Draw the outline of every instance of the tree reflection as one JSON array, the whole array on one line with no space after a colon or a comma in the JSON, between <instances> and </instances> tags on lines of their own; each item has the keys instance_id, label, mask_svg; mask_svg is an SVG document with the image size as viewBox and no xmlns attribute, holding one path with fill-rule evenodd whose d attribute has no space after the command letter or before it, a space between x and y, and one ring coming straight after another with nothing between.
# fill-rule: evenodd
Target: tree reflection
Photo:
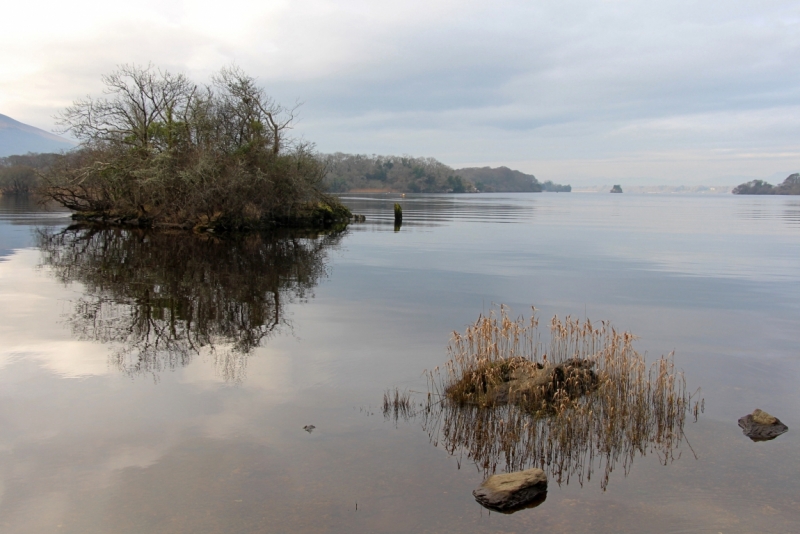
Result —
<instances>
[{"instance_id":1,"label":"tree reflection","mask_svg":"<svg viewBox=\"0 0 800 534\"><path fill-rule=\"evenodd\" d=\"M64 283L80 282L85 289L68 320L77 338L115 344L110 361L123 372L130 375L153 374L187 365L198 353L210 354L225 381L243 380L248 353L283 326L290 326L284 315L287 303L308 299L313 288L326 273L326 251L340 242L342 233L319 233L251 234L224 238L118 229L70 228L59 232L39 230L38 244L42 251L43 263Z\"/></svg>"}]
</instances>

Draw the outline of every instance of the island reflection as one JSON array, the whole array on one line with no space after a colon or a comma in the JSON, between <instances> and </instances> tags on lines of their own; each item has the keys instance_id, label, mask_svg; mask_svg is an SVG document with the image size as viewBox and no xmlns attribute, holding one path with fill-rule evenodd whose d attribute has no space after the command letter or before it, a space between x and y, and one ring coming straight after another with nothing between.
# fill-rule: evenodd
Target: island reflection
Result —
<instances>
[{"instance_id":1,"label":"island reflection","mask_svg":"<svg viewBox=\"0 0 800 534\"><path fill-rule=\"evenodd\" d=\"M158 378L158 373L188 365L198 354L209 354L213 359L218 371L226 381L240 381L244 378L248 354L284 326L290 326L284 315L286 304L306 300L326 272L327 250L339 244L343 233L297 232L216 237L122 229L71 227L63 231L38 230L37 243L42 252L42 264L64 283L80 282L84 287L84 295L76 301L67 321L76 337L115 345L109 363L130 376L148 374Z\"/></svg>"}]
</instances>

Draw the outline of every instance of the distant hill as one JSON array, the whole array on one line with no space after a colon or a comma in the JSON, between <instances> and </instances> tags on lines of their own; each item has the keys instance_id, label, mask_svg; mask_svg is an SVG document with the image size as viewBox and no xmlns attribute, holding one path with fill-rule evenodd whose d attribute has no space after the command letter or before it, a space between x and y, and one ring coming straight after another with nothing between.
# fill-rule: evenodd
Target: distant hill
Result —
<instances>
[{"instance_id":1,"label":"distant hill","mask_svg":"<svg viewBox=\"0 0 800 534\"><path fill-rule=\"evenodd\" d=\"M33 153L49 153L72 149L75 145L71 141L40 129L17 121L5 115L0 114L0 157Z\"/></svg>"},{"instance_id":2,"label":"distant hill","mask_svg":"<svg viewBox=\"0 0 800 534\"><path fill-rule=\"evenodd\" d=\"M479 167L457 169L455 172L467 180L472 182L478 191L487 192L542 192L542 186L534 176L502 166L497 168L483 167Z\"/></svg>"}]
</instances>

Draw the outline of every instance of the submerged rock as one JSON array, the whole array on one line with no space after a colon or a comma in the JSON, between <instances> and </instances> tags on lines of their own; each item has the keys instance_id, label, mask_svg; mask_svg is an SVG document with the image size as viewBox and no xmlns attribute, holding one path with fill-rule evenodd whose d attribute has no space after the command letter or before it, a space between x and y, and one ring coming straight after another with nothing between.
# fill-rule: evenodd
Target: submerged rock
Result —
<instances>
[{"instance_id":1,"label":"submerged rock","mask_svg":"<svg viewBox=\"0 0 800 534\"><path fill-rule=\"evenodd\" d=\"M743 417L738 420L738 424L743 430L744 434L754 441L765 441L773 439L787 431L788 427L775 417L757 408L753 413Z\"/></svg>"},{"instance_id":2,"label":"submerged rock","mask_svg":"<svg viewBox=\"0 0 800 534\"><path fill-rule=\"evenodd\" d=\"M547 488L547 477L543 470L535 468L523 471L494 475L483 482L480 487L473 491L473 497L483 506L491 510L507 513L512 513L518 510L535 506L543 502Z\"/></svg>"}]
</instances>

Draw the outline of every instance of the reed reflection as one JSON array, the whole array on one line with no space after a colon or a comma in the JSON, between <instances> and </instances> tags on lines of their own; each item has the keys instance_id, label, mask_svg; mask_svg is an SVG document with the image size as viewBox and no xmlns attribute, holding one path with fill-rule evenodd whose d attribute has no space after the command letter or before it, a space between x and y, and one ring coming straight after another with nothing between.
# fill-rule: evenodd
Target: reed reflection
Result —
<instances>
[{"instance_id":1,"label":"reed reflection","mask_svg":"<svg viewBox=\"0 0 800 534\"><path fill-rule=\"evenodd\" d=\"M284 314L287 303L305 300L326 272L327 251L340 243L341 233L321 233L251 234L224 238L133 230L72 227L58 232L39 230L37 237L44 264L64 283L80 282L85 289L67 320L77 338L116 345L109 361L119 370L130 375L150 374L157 378L159 372L187 365L199 354L206 353L212 356L219 372L226 381L239 381L244 378L248 353L283 327L291 327Z\"/></svg>"}]
</instances>

